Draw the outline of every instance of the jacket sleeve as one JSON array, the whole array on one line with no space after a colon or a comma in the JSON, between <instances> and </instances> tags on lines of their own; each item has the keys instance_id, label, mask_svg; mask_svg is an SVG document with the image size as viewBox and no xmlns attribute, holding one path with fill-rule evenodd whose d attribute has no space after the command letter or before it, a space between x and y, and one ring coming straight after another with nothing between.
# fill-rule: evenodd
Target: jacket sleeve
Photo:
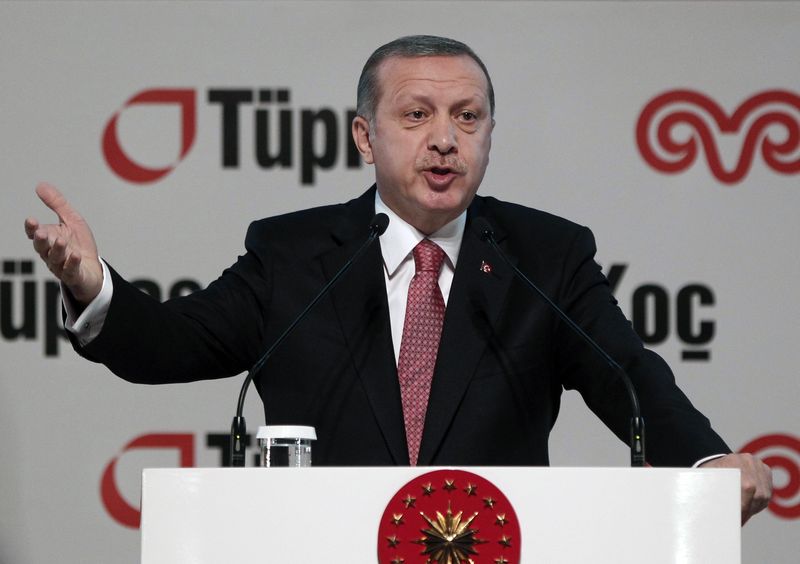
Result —
<instances>
[{"instance_id":1,"label":"jacket sleeve","mask_svg":"<svg viewBox=\"0 0 800 564\"><path fill-rule=\"evenodd\" d=\"M730 449L711 427L708 419L694 407L677 385L672 371L660 356L645 348L618 306L607 281L594 259L596 249L593 234L586 228L580 228L571 244L562 276L562 291L558 301L562 308L621 365L630 378L638 395L645 428L647 462L657 466L690 466L708 455L729 453ZM620 376L564 323L558 322L556 342L560 343L557 360L563 387L577 389L591 410L623 441L629 442L630 401Z\"/></svg>"},{"instance_id":2,"label":"jacket sleeve","mask_svg":"<svg viewBox=\"0 0 800 564\"><path fill-rule=\"evenodd\" d=\"M271 287L267 254L259 243L262 235L254 223L248 231L246 242L247 252L205 289L184 297L175 298L161 303L139 290L110 267L114 290L105 323L99 335L85 347L81 347L74 338L70 337L77 352L89 360L103 363L118 376L131 382L154 384L183 382L231 376L247 370L261 350L265 314L268 310Z\"/></svg>"}]
</instances>

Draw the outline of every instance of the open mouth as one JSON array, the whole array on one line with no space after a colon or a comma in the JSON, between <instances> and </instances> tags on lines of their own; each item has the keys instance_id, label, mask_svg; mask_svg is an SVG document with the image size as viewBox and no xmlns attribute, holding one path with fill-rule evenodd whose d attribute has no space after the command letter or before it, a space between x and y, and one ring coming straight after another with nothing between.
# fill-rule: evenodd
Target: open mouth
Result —
<instances>
[{"instance_id":1,"label":"open mouth","mask_svg":"<svg viewBox=\"0 0 800 564\"><path fill-rule=\"evenodd\" d=\"M457 175L452 168L445 167L433 167L423 172L429 186L433 189L438 190L443 190L448 188Z\"/></svg>"},{"instance_id":2,"label":"open mouth","mask_svg":"<svg viewBox=\"0 0 800 564\"><path fill-rule=\"evenodd\" d=\"M458 177L466 173L465 167L461 166L458 162L452 163L447 160L439 160L433 161L433 159L423 163L422 174L430 188L437 191L444 191L448 189Z\"/></svg>"}]
</instances>

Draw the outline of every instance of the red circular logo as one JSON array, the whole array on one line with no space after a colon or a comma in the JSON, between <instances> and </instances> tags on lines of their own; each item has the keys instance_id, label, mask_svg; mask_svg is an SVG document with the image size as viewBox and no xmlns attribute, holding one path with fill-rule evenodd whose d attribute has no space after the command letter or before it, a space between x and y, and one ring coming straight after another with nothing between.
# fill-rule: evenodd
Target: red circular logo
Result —
<instances>
[{"instance_id":1,"label":"red circular logo","mask_svg":"<svg viewBox=\"0 0 800 564\"><path fill-rule=\"evenodd\" d=\"M516 564L520 562L521 534L519 523L510 502L496 486L481 476L461 470L437 470L417 477L399 489L387 506L381 519L378 534L378 563L383 564L459 564L463 563Z\"/></svg>"},{"instance_id":2,"label":"red circular logo","mask_svg":"<svg viewBox=\"0 0 800 564\"><path fill-rule=\"evenodd\" d=\"M747 452L759 457L762 461L773 469L773 475L776 479L776 485L773 490L773 496L768 507L770 511L779 517L787 519L793 519L800 518L800 441L797 437L786 434L770 434L755 438L741 448L739 452ZM778 485L778 472L785 473L785 483Z\"/></svg>"}]
</instances>

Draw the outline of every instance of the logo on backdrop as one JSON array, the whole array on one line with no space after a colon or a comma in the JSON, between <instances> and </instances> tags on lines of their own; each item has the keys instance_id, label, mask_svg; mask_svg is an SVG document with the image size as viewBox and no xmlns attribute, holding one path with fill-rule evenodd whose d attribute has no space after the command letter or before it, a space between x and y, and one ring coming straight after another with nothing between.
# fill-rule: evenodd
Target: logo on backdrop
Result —
<instances>
[{"instance_id":1,"label":"logo on backdrop","mask_svg":"<svg viewBox=\"0 0 800 564\"><path fill-rule=\"evenodd\" d=\"M105 468L101 480L101 498L104 506L109 515L121 525L132 528L140 528L140 509L129 504L120 493L116 479L116 466L119 459L126 451L137 449L176 449L179 454L179 467L194 467L194 434L162 434L148 434L139 436L126 444L121 453L111 459Z\"/></svg>"},{"instance_id":2,"label":"logo on backdrop","mask_svg":"<svg viewBox=\"0 0 800 564\"><path fill-rule=\"evenodd\" d=\"M420 475L400 488L387 505L379 524L378 537L378 561L384 563L424 563L489 562L508 564L520 563L521 543L521 529L515 511L506 497L494 484L474 473L458 470L438 470Z\"/></svg>"},{"instance_id":3,"label":"logo on backdrop","mask_svg":"<svg viewBox=\"0 0 800 564\"><path fill-rule=\"evenodd\" d=\"M630 296L630 318L634 329L645 344L649 346L661 345L673 336L677 338L681 345L681 360L688 362L706 362L711 360L711 345L716 332L716 322L711 314L716 301L714 292L709 285L697 282L688 283L672 291L666 286L653 282L635 285ZM612 292L621 302L622 298L617 292L621 282L628 270L629 265L625 263L612 263L606 274Z\"/></svg>"},{"instance_id":4,"label":"logo on backdrop","mask_svg":"<svg viewBox=\"0 0 800 564\"><path fill-rule=\"evenodd\" d=\"M767 167L779 174L790 175L800 173L800 96L793 92L782 90L771 90L758 93L745 100L730 115L714 100L700 92L689 90L672 90L658 95L646 104L639 117L636 128L636 141L641 155L648 164L661 173L674 174L684 171L693 165L701 151L713 176L722 183L731 185L740 182L747 176L758 152ZM735 149L732 142L738 145Z\"/></svg>"},{"instance_id":5,"label":"logo on backdrop","mask_svg":"<svg viewBox=\"0 0 800 564\"><path fill-rule=\"evenodd\" d=\"M162 178L172 171L185 157L191 148L195 138L196 126L196 114L195 91L191 89L153 89L142 91L130 98L121 109L117 111L107 123L102 139L102 148L105 159L111 169L120 177L134 183L141 184L154 182ZM166 167L153 168L140 164L130 158L120 143L118 129L118 121L121 114L125 109L138 105L164 105L166 104L177 105L181 111L181 149L177 161Z\"/></svg>"},{"instance_id":6,"label":"logo on backdrop","mask_svg":"<svg viewBox=\"0 0 800 564\"><path fill-rule=\"evenodd\" d=\"M127 453L134 450L174 450L178 454L178 467L195 467L195 448L199 438L193 433L177 433L161 432L142 434L129 441L118 454L111 458L105 467L100 482L100 495L101 501L108 515L120 525L131 528L139 528L141 517L140 509L126 500L120 490L116 474L118 462ZM205 446L212 451L217 451L219 457L216 465L220 467L230 467L230 434L227 432L205 433ZM258 453L252 453L252 466L260 466L260 457ZM245 445L250 448L253 438L249 433L245 438ZM121 488L130 490L135 488Z\"/></svg>"},{"instance_id":7,"label":"logo on backdrop","mask_svg":"<svg viewBox=\"0 0 800 564\"><path fill-rule=\"evenodd\" d=\"M768 434L756 438L749 442L741 448L739 452L748 452L758 457L766 464L772 468L775 482L772 499L768 507L771 512L782 519L795 519L800 518L800 438L787 434Z\"/></svg>"},{"instance_id":8,"label":"logo on backdrop","mask_svg":"<svg viewBox=\"0 0 800 564\"><path fill-rule=\"evenodd\" d=\"M61 312L60 286L58 281L51 279L48 271L44 268L47 279L43 279L36 271L37 265L41 264L37 257L35 261L29 258L2 258L0 273L0 339L11 342L16 341L34 341L41 340L44 357L57 357L60 353L62 343L67 341L67 335L63 327ZM139 278L131 281L133 285L160 301L190 294L202 287L199 281L188 278L182 278L163 286L153 279Z\"/></svg>"},{"instance_id":9,"label":"logo on backdrop","mask_svg":"<svg viewBox=\"0 0 800 564\"><path fill-rule=\"evenodd\" d=\"M2 263L2 277L0 277L0 338L9 341L34 341L41 338L44 356L58 356L60 340L68 340L61 321L60 285L56 280L43 280L35 276L35 265L40 262L26 258L18 259L3 258Z\"/></svg>"},{"instance_id":10,"label":"logo on backdrop","mask_svg":"<svg viewBox=\"0 0 800 564\"><path fill-rule=\"evenodd\" d=\"M298 165L300 185L314 185L317 171L332 169L339 163L347 169L359 169L362 164L360 155L351 138L350 125L357 112L351 108L338 112L329 107L295 109L290 106L291 90L287 88L213 88L206 91L207 104L219 106L221 118L218 136L220 143L220 166L224 169L239 169L242 165L242 145L251 150L245 152L253 155L253 164L262 169L291 169ZM134 95L109 119L102 137L102 152L110 169L122 179L133 184L148 184L161 180L175 169L186 157L193 145L198 127L196 100L198 91L192 88L169 89L158 88L144 90ZM181 146L177 160L168 166L153 166L138 162L126 151L118 123L121 115L126 109L143 105L178 106L181 114L180 134ZM242 124L252 128L251 144L242 143ZM251 107L251 120L244 112ZM159 130L156 134L161 138L165 133Z\"/></svg>"}]
</instances>

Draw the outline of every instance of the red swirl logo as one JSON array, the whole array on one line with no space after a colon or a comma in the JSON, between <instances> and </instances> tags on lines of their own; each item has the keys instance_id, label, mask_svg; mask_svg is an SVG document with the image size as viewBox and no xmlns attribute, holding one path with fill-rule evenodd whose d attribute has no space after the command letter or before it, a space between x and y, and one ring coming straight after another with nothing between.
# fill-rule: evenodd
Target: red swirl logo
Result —
<instances>
[{"instance_id":1,"label":"red swirl logo","mask_svg":"<svg viewBox=\"0 0 800 564\"><path fill-rule=\"evenodd\" d=\"M102 139L102 148L105 159L111 169L119 176L128 181L139 184L150 183L160 179L172 171L179 162L185 158L194 141L196 130L196 110L195 91L191 89L153 89L140 92L129 99L121 109L114 114L107 124ZM118 121L121 114L126 108L142 104L175 104L181 109L181 149L177 161L169 166L156 168L146 166L136 162L127 155L118 138Z\"/></svg>"},{"instance_id":2,"label":"red swirl logo","mask_svg":"<svg viewBox=\"0 0 800 564\"><path fill-rule=\"evenodd\" d=\"M734 184L741 181L748 174L757 150L761 153L764 163L775 172L787 175L800 173L800 96L792 92L781 90L764 91L746 99L730 116L713 100L701 93L690 90L672 90L655 97L643 109L636 125L636 140L641 155L649 165L660 172L672 174L686 170L694 163L700 150L704 153L710 170L715 178L724 184ZM721 154L720 145L729 145L731 139L741 139L737 161L726 167Z\"/></svg>"},{"instance_id":3,"label":"red swirl logo","mask_svg":"<svg viewBox=\"0 0 800 564\"><path fill-rule=\"evenodd\" d=\"M791 435L777 434L769 434L754 439L742 447L739 451L750 453L758 457L773 470L773 478L775 482L772 499L768 507L770 511L779 517L786 519L793 519L800 518L800 439Z\"/></svg>"}]
</instances>

